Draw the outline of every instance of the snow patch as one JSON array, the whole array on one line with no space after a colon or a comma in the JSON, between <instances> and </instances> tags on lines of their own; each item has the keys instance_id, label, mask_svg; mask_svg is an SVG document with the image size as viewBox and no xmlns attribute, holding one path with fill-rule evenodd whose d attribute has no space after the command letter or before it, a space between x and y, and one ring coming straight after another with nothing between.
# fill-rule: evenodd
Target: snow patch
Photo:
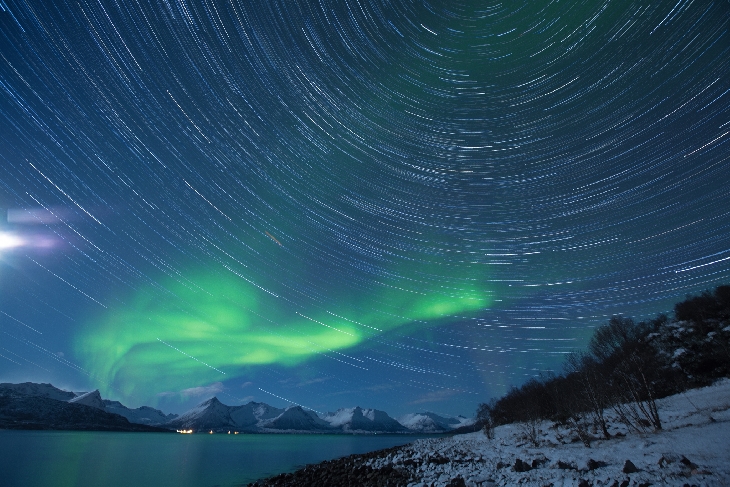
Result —
<instances>
[{"instance_id":1,"label":"snow patch","mask_svg":"<svg viewBox=\"0 0 730 487\"><path fill-rule=\"evenodd\" d=\"M94 390L94 391L85 393L68 400L69 403L81 404L103 410L106 408L101 397L99 390Z\"/></svg>"}]
</instances>

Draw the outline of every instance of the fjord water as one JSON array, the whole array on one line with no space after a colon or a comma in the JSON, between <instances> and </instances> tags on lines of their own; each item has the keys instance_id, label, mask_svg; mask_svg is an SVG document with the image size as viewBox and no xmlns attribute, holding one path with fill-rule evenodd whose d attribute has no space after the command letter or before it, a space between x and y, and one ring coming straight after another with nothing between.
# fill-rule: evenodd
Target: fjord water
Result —
<instances>
[{"instance_id":1,"label":"fjord water","mask_svg":"<svg viewBox=\"0 0 730 487\"><path fill-rule=\"evenodd\" d=\"M309 463L314 463L355 453L362 453L409 443L424 435L342 435L238 434L184 434L57 431L18 431L0 430L0 484L6 487L71 486L75 487L94 486L119 487L125 486L184 487L241 486L260 478L295 469Z\"/></svg>"}]
</instances>

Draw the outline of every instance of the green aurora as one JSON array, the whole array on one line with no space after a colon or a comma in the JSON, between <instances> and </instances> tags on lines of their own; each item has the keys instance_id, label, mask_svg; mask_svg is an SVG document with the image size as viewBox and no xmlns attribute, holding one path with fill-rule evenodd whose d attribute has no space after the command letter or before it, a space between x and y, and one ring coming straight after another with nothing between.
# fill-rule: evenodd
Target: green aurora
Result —
<instances>
[{"instance_id":1,"label":"green aurora","mask_svg":"<svg viewBox=\"0 0 730 487\"><path fill-rule=\"evenodd\" d=\"M138 290L127 305L109 311L85 328L76 341L76 351L92 374L103 382L102 393L114 391L125 396L138 395L151 398L161 391L175 391L239 377L245 374L249 366L268 364L293 366L320 354L327 354L357 346L369 337L417 322L441 319L455 314L481 310L489 305L489 295L474 284L472 289L461 289L458 296L438 293L423 293L384 287L378 292L363 293L345 309L329 310L314 306L309 309L299 309L277 294L265 291L235 275L219 275L208 273L186 281L169 280L164 287L170 292L163 298L152 288ZM358 364L358 359L350 359L349 363Z\"/></svg>"}]
</instances>

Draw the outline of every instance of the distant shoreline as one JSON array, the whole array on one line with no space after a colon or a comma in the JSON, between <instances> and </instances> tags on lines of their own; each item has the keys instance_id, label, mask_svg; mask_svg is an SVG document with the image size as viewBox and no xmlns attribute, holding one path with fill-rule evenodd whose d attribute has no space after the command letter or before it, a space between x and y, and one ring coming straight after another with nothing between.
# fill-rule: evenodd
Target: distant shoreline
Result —
<instances>
[{"instance_id":1,"label":"distant shoreline","mask_svg":"<svg viewBox=\"0 0 730 487\"><path fill-rule=\"evenodd\" d=\"M76 427L72 428L60 426L47 425L35 423L9 424L5 423L0 423L0 430L17 431L70 431L93 432L115 432L138 433L175 433L174 430L152 426L142 425L137 425L131 429L98 426L82 427Z\"/></svg>"},{"instance_id":2,"label":"distant shoreline","mask_svg":"<svg viewBox=\"0 0 730 487\"><path fill-rule=\"evenodd\" d=\"M58 431L107 432L144 433L179 433L174 430L155 426L139 425L140 429L128 429L98 426L83 427L70 427L49 425L34 423L11 424L0 422L0 431ZM265 435L328 436L368 436L397 437L412 436L437 438L451 436L450 433L392 432L384 432L380 433L368 432L317 431L239 431L237 435ZM198 436L212 434L204 431L191 433ZM214 432L213 435L227 435L227 432Z\"/></svg>"}]
</instances>

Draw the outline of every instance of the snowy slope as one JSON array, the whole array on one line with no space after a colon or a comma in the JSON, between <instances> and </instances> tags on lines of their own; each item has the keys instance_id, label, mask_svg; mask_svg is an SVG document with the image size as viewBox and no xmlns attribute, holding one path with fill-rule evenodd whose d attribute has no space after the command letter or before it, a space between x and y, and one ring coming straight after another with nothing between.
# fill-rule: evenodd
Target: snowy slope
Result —
<instances>
[{"instance_id":1,"label":"snowy slope","mask_svg":"<svg viewBox=\"0 0 730 487\"><path fill-rule=\"evenodd\" d=\"M236 426L241 429L249 429L258 425L267 420L276 418L284 412L284 409L276 408L264 403L250 402L240 406L234 406L230 408L230 414Z\"/></svg>"},{"instance_id":2,"label":"snowy slope","mask_svg":"<svg viewBox=\"0 0 730 487\"><path fill-rule=\"evenodd\" d=\"M322 431L331 429L331 425L318 417L314 412L305 410L299 406L291 406L275 418L263 421L260 426L267 429L305 431Z\"/></svg>"},{"instance_id":3,"label":"snowy slope","mask_svg":"<svg viewBox=\"0 0 730 487\"><path fill-rule=\"evenodd\" d=\"M317 431L328 428L328 424L319 419L315 414L292 407L285 410L273 407L263 403L251 402L238 406L226 406L215 397L200 404L167 423L166 426L178 429L192 429L196 431L226 431L230 430L241 431L288 430Z\"/></svg>"},{"instance_id":4,"label":"snowy slope","mask_svg":"<svg viewBox=\"0 0 730 487\"><path fill-rule=\"evenodd\" d=\"M81 404L103 410L105 409L104 403L98 390L93 390L95 391L85 393L68 400L69 403Z\"/></svg>"},{"instance_id":5,"label":"snowy slope","mask_svg":"<svg viewBox=\"0 0 730 487\"><path fill-rule=\"evenodd\" d=\"M425 433L436 433L445 432L463 425L461 418L447 417L441 416L431 412L417 413L407 414L398 418L398 422L410 430Z\"/></svg>"},{"instance_id":6,"label":"snowy slope","mask_svg":"<svg viewBox=\"0 0 730 487\"><path fill-rule=\"evenodd\" d=\"M342 408L333 413L328 413L323 419L333 427L346 432L354 431L371 432L400 432L407 431L407 428L391 417L383 411L372 409L363 409L359 407L352 408Z\"/></svg>"},{"instance_id":7,"label":"snowy slope","mask_svg":"<svg viewBox=\"0 0 730 487\"><path fill-rule=\"evenodd\" d=\"M160 425L169 422L178 416L171 414L165 415L162 411L146 406L142 406L138 408L132 409L125 406L118 401L103 400L104 408L107 412L118 414L126 418L132 423L155 425Z\"/></svg>"},{"instance_id":8,"label":"snowy slope","mask_svg":"<svg viewBox=\"0 0 730 487\"><path fill-rule=\"evenodd\" d=\"M613 438L609 440L595 439L591 448L586 448L569 429L545 421L539 425L539 446L534 446L527 440L523 426L516 424L497 427L492 441L480 432L444 438L419 440L384 458L368 462L374 468L393 467L406 470L417 479L410 486L443 486L460 476L467 486L509 486L514 485L535 486L556 485L569 486L590 485L594 486L645 485L677 486L692 485L712 487L730 486L730 380L725 379L712 386L688 391L658 401L659 413L663 423L662 431L640 434L631 434L614 418L610 419ZM635 466L637 471L629 472L627 459Z\"/></svg>"},{"instance_id":9,"label":"snowy slope","mask_svg":"<svg viewBox=\"0 0 730 487\"><path fill-rule=\"evenodd\" d=\"M252 407L254 416L260 421L268 419L272 419L278 416L284 412L284 409L273 407L265 403L249 402L251 403L247 403Z\"/></svg>"},{"instance_id":10,"label":"snowy slope","mask_svg":"<svg viewBox=\"0 0 730 487\"><path fill-rule=\"evenodd\" d=\"M250 403L244 405L229 407L229 414L233 423L236 428L245 429L256 425L259 420L254 413L253 407L252 407Z\"/></svg>"},{"instance_id":11,"label":"snowy slope","mask_svg":"<svg viewBox=\"0 0 730 487\"><path fill-rule=\"evenodd\" d=\"M230 415L230 407L222 404L215 396L189 410L171 421L164 425L173 428L200 430L218 430L238 427Z\"/></svg>"}]
</instances>

